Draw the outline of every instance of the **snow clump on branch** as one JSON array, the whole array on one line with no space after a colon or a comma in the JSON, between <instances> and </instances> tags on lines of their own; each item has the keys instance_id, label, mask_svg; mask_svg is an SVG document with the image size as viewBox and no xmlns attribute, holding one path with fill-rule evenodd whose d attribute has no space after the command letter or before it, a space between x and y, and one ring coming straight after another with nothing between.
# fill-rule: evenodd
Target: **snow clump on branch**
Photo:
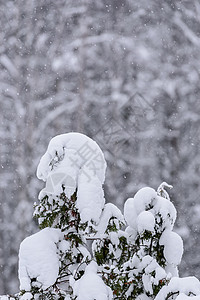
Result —
<instances>
[{"instance_id":1,"label":"snow clump on branch","mask_svg":"<svg viewBox=\"0 0 200 300\"><path fill-rule=\"evenodd\" d=\"M79 210L82 221L84 222L92 220L97 223L98 223L103 208L105 203L104 195L102 187L105 179L106 163L104 156L100 148L95 141L84 135L79 133L68 133L66 134L58 135L51 140L49 144L46 152L41 159L37 169L37 177L46 182L46 187L41 192L39 197L42 198L46 193L51 194L59 194L63 192L62 186L64 186L68 197L72 196L77 188L77 207Z\"/></svg>"}]
</instances>

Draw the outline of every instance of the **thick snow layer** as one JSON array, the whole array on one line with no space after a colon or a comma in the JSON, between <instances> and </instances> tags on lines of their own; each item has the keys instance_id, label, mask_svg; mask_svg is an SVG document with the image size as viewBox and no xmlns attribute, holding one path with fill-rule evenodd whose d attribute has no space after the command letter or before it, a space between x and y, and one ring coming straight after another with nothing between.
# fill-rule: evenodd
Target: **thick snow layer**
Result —
<instances>
[{"instance_id":1,"label":"thick snow layer","mask_svg":"<svg viewBox=\"0 0 200 300\"><path fill-rule=\"evenodd\" d=\"M33 297L32 293L28 292L26 292L21 298L20 296L20 300L32 300L33 298Z\"/></svg>"},{"instance_id":2,"label":"thick snow layer","mask_svg":"<svg viewBox=\"0 0 200 300\"><path fill-rule=\"evenodd\" d=\"M176 266L179 264L180 264L183 253L183 243L182 239L177 233L173 232L168 229L164 229L166 230L162 233L159 243L159 244L164 246L164 256L167 262Z\"/></svg>"},{"instance_id":3,"label":"thick snow layer","mask_svg":"<svg viewBox=\"0 0 200 300\"><path fill-rule=\"evenodd\" d=\"M69 251L71 246L71 243L69 241L63 240L59 242L58 245L59 250L64 253L65 252Z\"/></svg>"},{"instance_id":4,"label":"thick snow layer","mask_svg":"<svg viewBox=\"0 0 200 300\"><path fill-rule=\"evenodd\" d=\"M105 203L104 195L102 185L105 179L106 163L102 152L97 143L85 135L78 133L68 133L66 134L58 135L51 140L49 144L46 152L41 159L37 169L37 177L45 181L46 185L39 197L43 197L45 193L50 194L59 195L62 191L62 186L64 186L67 196L70 197L75 192L76 188L78 189L77 196L77 206L79 210L82 222L94 220L97 224Z\"/></svg>"},{"instance_id":5,"label":"thick snow layer","mask_svg":"<svg viewBox=\"0 0 200 300\"><path fill-rule=\"evenodd\" d=\"M125 203L124 208L124 213L125 219L128 225L133 228L137 228L137 216L142 212L149 208L150 206L154 205L157 199L157 195L155 190L151 188L147 187L140 189L133 198L129 198Z\"/></svg>"},{"instance_id":6,"label":"thick snow layer","mask_svg":"<svg viewBox=\"0 0 200 300\"><path fill-rule=\"evenodd\" d=\"M183 294L188 295L191 293L195 295L200 295L200 283L198 279L194 277L187 277L183 278L173 277L168 285L169 286L164 286L160 291L155 298L155 300L165 300L168 294L171 293L175 293L180 292L180 294ZM179 296L179 300L183 300L185 298L180 298ZM193 298L191 297L190 299L192 300Z\"/></svg>"},{"instance_id":7,"label":"thick snow layer","mask_svg":"<svg viewBox=\"0 0 200 300\"><path fill-rule=\"evenodd\" d=\"M85 167L94 171L102 184L104 182L105 178L106 163L102 152L100 148L95 141L85 135L78 133L66 133L68 134L63 134L56 136L52 138L48 146L46 153L42 157L38 166L37 171L37 177L42 180L46 182L48 176L52 170L52 164L51 166L52 161L56 159L56 155L60 157L65 156L65 151L70 150L74 152L73 154L77 155L76 159L75 166L77 165L79 169ZM67 163L65 171L66 173L69 166ZM73 156L71 162L73 162Z\"/></svg>"},{"instance_id":8,"label":"thick snow layer","mask_svg":"<svg viewBox=\"0 0 200 300\"><path fill-rule=\"evenodd\" d=\"M152 213L148 211L142 211L137 218L137 229L140 234L144 232L146 230L152 232L154 232L155 220L155 219Z\"/></svg>"},{"instance_id":9,"label":"thick snow layer","mask_svg":"<svg viewBox=\"0 0 200 300\"><path fill-rule=\"evenodd\" d=\"M146 270L142 277L144 287L147 293L148 292L153 293L153 285L158 285L160 280L161 280L164 278L166 278L166 274L165 270L161 267L159 265L156 260L149 255L147 255L143 257L141 264L141 268ZM155 277L152 277L152 272L156 273L155 274Z\"/></svg>"},{"instance_id":10,"label":"thick snow layer","mask_svg":"<svg viewBox=\"0 0 200 300\"><path fill-rule=\"evenodd\" d=\"M78 181L77 201L77 205L76 205L80 213L81 218L82 222L84 222L92 220L98 223L103 208L105 204L104 193L102 187L102 185L97 177L92 177L89 183L81 171Z\"/></svg>"},{"instance_id":11,"label":"thick snow layer","mask_svg":"<svg viewBox=\"0 0 200 300\"><path fill-rule=\"evenodd\" d=\"M76 164L72 165L72 161L70 160L74 159L75 161L76 154L75 150L69 149L64 149L63 152L62 160L56 163L52 166L51 165L51 170L48 176L47 175L45 190L44 188L43 193L52 194L58 195L63 192L62 186L63 184L66 188L65 190L68 197L69 197L75 192L77 184L77 175L79 171L79 166L75 165Z\"/></svg>"},{"instance_id":12,"label":"thick snow layer","mask_svg":"<svg viewBox=\"0 0 200 300\"><path fill-rule=\"evenodd\" d=\"M46 228L27 238L21 243L19 253L19 270L20 290L30 291L31 287L31 279L35 278L37 282L44 290L53 284L54 284L57 278L59 270L59 259L57 253L57 248L56 244L63 238L63 235L59 229L50 228Z\"/></svg>"},{"instance_id":13,"label":"thick snow layer","mask_svg":"<svg viewBox=\"0 0 200 300\"><path fill-rule=\"evenodd\" d=\"M125 223L124 218L121 212L115 205L111 203L107 203L106 205L105 203L104 209L101 216L99 224L96 227L97 235L100 234L104 234L108 225L109 220L113 217L114 217L119 221L122 223Z\"/></svg>"},{"instance_id":14,"label":"thick snow layer","mask_svg":"<svg viewBox=\"0 0 200 300\"><path fill-rule=\"evenodd\" d=\"M129 226L130 227L134 229L136 229L136 225L137 225L136 221L137 217L134 201L134 198L128 198L125 203L124 206L124 216L126 221Z\"/></svg>"},{"instance_id":15,"label":"thick snow layer","mask_svg":"<svg viewBox=\"0 0 200 300\"><path fill-rule=\"evenodd\" d=\"M167 264L165 267L165 270L168 275L169 279L172 277L179 277L179 273L178 268L177 266L171 264Z\"/></svg>"},{"instance_id":16,"label":"thick snow layer","mask_svg":"<svg viewBox=\"0 0 200 300\"><path fill-rule=\"evenodd\" d=\"M137 230L141 232L143 226L148 226L148 221L145 222L143 215L137 219L140 213L149 211L149 213L145 216L151 218L149 227L152 228L154 222L152 216L150 216L150 212L155 218L156 215L162 217L162 222L163 224L161 230L167 228L172 229L176 218L176 210L174 206L170 200L164 198L157 195L156 191L152 188L146 187L139 190L133 198L129 198L125 203L124 208L124 216L127 223L132 229Z\"/></svg>"},{"instance_id":17,"label":"thick snow layer","mask_svg":"<svg viewBox=\"0 0 200 300\"><path fill-rule=\"evenodd\" d=\"M155 203L157 199L157 195L156 191L152 188L148 187L144 187L137 192L134 197L135 207L137 215L148 208L149 206L153 206Z\"/></svg>"},{"instance_id":18,"label":"thick snow layer","mask_svg":"<svg viewBox=\"0 0 200 300\"><path fill-rule=\"evenodd\" d=\"M97 266L96 262L93 261L86 267L84 275L77 281L75 281L72 287L73 289L74 296L77 296L77 300L95 300L93 299L100 300L111 300L112 298L112 292L110 288L104 284L103 280L97 275Z\"/></svg>"},{"instance_id":19,"label":"thick snow layer","mask_svg":"<svg viewBox=\"0 0 200 300\"><path fill-rule=\"evenodd\" d=\"M135 239L137 235L137 231L136 229L129 226L125 229L125 232L127 236L128 241L132 243L134 243Z\"/></svg>"},{"instance_id":20,"label":"thick snow layer","mask_svg":"<svg viewBox=\"0 0 200 300\"><path fill-rule=\"evenodd\" d=\"M155 206L154 207L155 213L161 215L163 220L163 226L162 224L163 229L167 228L172 230L177 216L176 210L172 202L169 200L159 196L157 196L157 201Z\"/></svg>"}]
</instances>

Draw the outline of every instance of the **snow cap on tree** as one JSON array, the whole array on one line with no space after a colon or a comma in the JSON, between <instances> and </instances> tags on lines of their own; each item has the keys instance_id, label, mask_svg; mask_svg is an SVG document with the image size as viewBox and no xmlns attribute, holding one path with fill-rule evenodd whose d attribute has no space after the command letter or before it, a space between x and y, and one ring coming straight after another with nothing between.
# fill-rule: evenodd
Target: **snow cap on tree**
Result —
<instances>
[{"instance_id":1,"label":"snow cap on tree","mask_svg":"<svg viewBox=\"0 0 200 300\"><path fill-rule=\"evenodd\" d=\"M134 198L130 198L125 202L124 209L124 216L127 223L129 227L133 230L137 232L142 230L141 226L143 226L143 229L153 228L155 221L155 217L159 215L162 219L162 224L161 228L163 229L168 228L172 231L176 218L176 210L174 206L168 197L164 193L162 198L159 193L161 187L159 187L157 192L153 189L149 187L146 187L141 189L135 194Z\"/></svg>"},{"instance_id":2,"label":"snow cap on tree","mask_svg":"<svg viewBox=\"0 0 200 300\"><path fill-rule=\"evenodd\" d=\"M46 152L41 159L37 169L37 177L46 182L46 187L41 192L39 197L42 198L45 194L50 195L58 195L63 192L63 187L69 199L77 189L77 207L79 210L82 222L93 220L94 222L98 223L101 213L105 203L103 190L102 188L105 178L106 164L104 156L100 148L95 141L84 135L79 133L68 133L66 134L58 135L51 140L49 144Z\"/></svg>"},{"instance_id":3,"label":"snow cap on tree","mask_svg":"<svg viewBox=\"0 0 200 300\"><path fill-rule=\"evenodd\" d=\"M130 198L125 202L124 207L124 216L126 221L128 225L127 232L129 232L133 240L134 240L135 237L138 231L142 231L148 228L153 230L155 222L155 221L154 217L150 211L147 213L146 211L154 205L157 201L157 195L156 191L152 188L148 187L145 187L141 189L135 194L134 198Z\"/></svg>"}]
</instances>

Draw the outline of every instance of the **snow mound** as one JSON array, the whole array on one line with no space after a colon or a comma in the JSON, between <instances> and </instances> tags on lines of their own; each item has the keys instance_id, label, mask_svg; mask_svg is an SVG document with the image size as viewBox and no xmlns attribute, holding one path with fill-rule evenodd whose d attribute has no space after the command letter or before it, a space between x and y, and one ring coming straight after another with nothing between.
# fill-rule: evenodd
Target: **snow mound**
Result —
<instances>
[{"instance_id":1,"label":"snow mound","mask_svg":"<svg viewBox=\"0 0 200 300\"><path fill-rule=\"evenodd\" d=\"M188 297L183 295L189 295L191 294L196 295L200 295L200 283L198 279L194 277L187 277L183 278L173 277L168 285L169 286L164 286L160 291L155 298L155 300L165 300L168 294L171 293L175 293L179 292L181 294L176 298L180 300L187 299L191 299L199 300L200 298L200 296L194 297ZM181 295L183 297L181 299Z\"/></svg>"},{"instance_id":2,"label":"snow mound","mask_svg":"<svg viewBox=\"0 0 200 300\"><path fill-rule=\"evenodd\" d=\"M22 297L20 297L20 300L32 300L33 298L33 297L32 293L28 292L25 293L25 295L24 293Z\"/></svg>"},{"instance_id":3,"label":"snow mound","mask_svg":"<svg viewBox=\"0 0 200 300\"><path fill-rule=\"evenodd\" d=\"M109 221L112 217L117 219L119 221L124 224L124 218L121 212L115 205L111 203L106 203L105 206L101 216L100 221L97 227L96 228L97 233L100 234L104 234L108 225Z\"/></svg>"},{"instance_id":4,"label":"snow mound","mask_svg":"<svg viewBox=\"0 0 200 300\"><path fill-rule=\"evenodd\" d=\"M166 230L163 232L161 237L159 243L164 246L164 256L166 260L169 264L175 265L175 266L180 264L183 253L183 243L182 239L177 233L173 232L168 229L164 229Z\"/></svg>"},{"instance_id":5,"label":"snow mound","mask_svg":"<svg viewBox=\"0 0 200 300\"><path fill-rule=\"evenodd\" d=\"M85 168L92 171L92 167L96 167L95 171L97 176L102 183L104 182L105 178L106 163L104 157L103 153L97 143L90 138L83 134L77 133L66 133L68 134L63 134L56 136L52 138L48 146L46 153L42 157L38 166L37 171L37 177L42 180L46 182L48 176L51 172L54 167L52 163L54 159L56 165L56 157L64 158L65 154L65 151L70 150L73 155L77 156L74 165L79 168ZM67 172L67 168L71 165L66 164L66 165L61 167ZM73 163L73 156L71 162ZM59 160L58 165L59 167Z\"/></svg>"},{"instance_id":6,"label":"snow mound","mask_svg":"<svg viewBox=\"0 0 200 300\"><path fill-rule=\"evenodd\" d=\"M155 220L155 219L152 213L148 211L142 211L137 218L137 229L140 234L144 232L146 230L152 232L154 232Z\"/></svg>"},{"instance_id":7,"label":"snow mound","mask_svg":"<svg viewBox=\"0 0 200 300\"><path fill-rule=\"evenodd\" d=\"M137 215L141 212L148 209L151 205L152 207L156 201L157 197L157 195L156 191L152 188L148 187L145 187L141 189L135 194L134 199L135 207Z\"/></svg>"},{"instance_id":8,"label":"snow mound","mask_svg":"<svg viewBox=\"0 0 200 300\"><path fill-rule=\"evenodd\" d=\"M92 220L97 223L98 223L101 213L105 203L104 194L102 187L105 179L106 163L104 156L100 148L95 141L84 135L79 133L68 133L66 134L58 135L51 140L49 144L46 152L41 159L37 169L37 177L46 182L46 186L42 191L39 197L41 198L45 195L58 195L63 192L63 187L66 194L69 198L77 190L77 207L80 213L81 219L84 222Z\"/></svg>"},{"instance_id":9,"label":"snow mound","mask_svg":"<svg viewBox=\"0 0 200 300\"><path fill-rule=\"evenodd\" d=\"M146 230L153 231L152 225L156 222L154 218L160 216L163 224L161 229L163 230L167 228L172 230L176 219L176 210L173 204L169 200L158 195L154 189L146 187L139 190L133 198L129 198L125 203L124 208L124 216L127 223L129 227L135 231L139 231L140 232L146 229Z\"/></svg>"},{"instance_id":10,"label":"snow mound","mask_svg":"<svg viewBox=\"0 0 200 300\"><path fill-rule=\"evenodd\" d=\"M158 216L158 213L162 218L163 224L161 228L162 229L168 228L168 229L172 230L177 216L176 210L172 202L169 200L159 196L157 196L157 201L155 206L154 207L155 212Z\"/></svg>"},{"instance_id":11,"label":"snow mound","mask_svg":"<svg viewBox=\"0 0 200 300\"><path fill-rule=\"evenodd\" d=\"M35 282L45 290L45 289L54 284L58 276L59 270L59 259L57 253L57 248L56 244L59 240L63 239L63 235L59 229L50 228L46 228L27 238L21 243L19 253L19 270L20 290L30 291L31 287L31 279L35 279Z\"/></svg>"},{"instance_id":12,"label":"snow mound","mask_svg":"<svg viewBox=\"0 0 200 300\"><path fill-rule=\"evenodd\" d=\"M93 299L100 300L111 300L112 298L112 293L111 289L107 286L105 284L101 278L97 275L97 266L96 262L93 261L86 267L84 275L78 280L74 282L73 286L73 290L74 296L77 296L77 300L95 300Z\"/></svg>"},{"instance_id":13,"label":"snow mound","mask_svg":"<svg viewBox=\"0 0 200 300\"><path fill-rule=\"evenodd\" d=\"M136 229L137 229L137 218L139 214L146 210L152 208L155 203L157 200L157 194L155 190L149 187L146 187L141 189L135 194L134 198L130 198L125 202L124 209L124 213L125 219L127 223L131 228Z\"/></svg>"}]
</instances>

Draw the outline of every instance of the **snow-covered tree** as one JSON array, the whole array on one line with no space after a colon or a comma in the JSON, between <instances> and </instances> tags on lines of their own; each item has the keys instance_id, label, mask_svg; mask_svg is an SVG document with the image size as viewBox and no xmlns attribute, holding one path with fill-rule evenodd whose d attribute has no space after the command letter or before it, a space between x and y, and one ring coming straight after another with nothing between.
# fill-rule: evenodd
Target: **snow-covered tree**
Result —
<instances>
[{"instance_id":1,"label":"snow-covered tree","mask_svg":"<svg viewBox=\"0 0 200 300\"><path fill-rule=\"evenodd\" d=\"M199 250L191 257L190 253L200 241L198 225L199 221L199 196L200 188L199 145L200 105L198 100L200 96L199 81L200 77L199 42L199 1L117 0L101 0L95 1L65 0L17 1L9 0L0 2L0 50L0 104L1 142L0 153L1 161L0 176L1 202L0 217L0 291L16 290L17 254L20 241L27 234L33 233L36 229L35 222L29 223L32 211L32 203L41 187L34 174L39 158L48 140L59 133L79 130L97 140L101 145L109 167L105 187L105 193L111 202L122 208L124 199L130 197L142 186L158 186L161 181L173 182L174 188L171 194L179 212L177 223L181 235L184 239L185 255L180 269L182 274L188 274L191 269L199 277ZM141 99L146 100L142 106L138 105Z\"/></svg>"},{"instance_id":2,"label":"snow-covered tree","mask_svg":"<svg viewBox=\"0 0 200 300\"><path fill-rule=\"evenodd\" d=\"M166 188L172 187L165 183L160 185L157 191L148 187L140 189L133 198L129 198L125 203L124 210L124 216L116 206L110 203L105 204L103 185L105 178L106 164L103 153L97 144L87 136L77 133L69 133L54 137L50 142L46 152L41 159L37 171L38 178L45 181L45 188L39 193L39 203L35 203L34 217L38 219L40 231L26 238L21 244L19 252L19 270L20 292L13 296L0 296L1 300L15 299L26 300L41 299L74 300L109 300L114 299L129 300L133 299L144 300L200 299L200 283L196 277L179 278L178 269L183 253L183 243L181 237L172 230L176 219L176 210L169 197Z\"/></svg>"},{"instance_id":3,"label":"snow-covered tree","mask_svg":"<svg viewBox=\"0 0 200 300\"><path fill-rule=\"evenodd\" d=\"M46 233L53 237L55 231L57 235L54 242L50 241L50 247L56 244L57 250L57 254L54 255L55 259L46 259L46 265L51 260L52 262L49 273L50 279L46 274L46 266L41 276L37 276L42 263L41 259L39 264L32 260L32 248L29 248L28 238L21 244L20 253L19 273L22 291L30 290L34 294L40 293L49 300L49 297L63 299L68 293L73 292L70 282L79 280L84 272L85 267L91 260L91 255L88 249L87 240L87 236L96 231L95 224L98 224L101 213L105 203L102 185L104 181L106 165L103 154L97 144L86 136L74 133L58 136L52 139L45 154L40 161L37 172L38 178L42 179L46 182L46 186L39 195L40 203L36 205L34 214L38 219L42 233L45 237ZM43 244L43 250L39 249L38 257L42 251L45 254L47 250L45 244ZM28 251L27 260L24 262L23 253ZM28 263L28 274L24 269ZM39 237L38 233L31 238L33 239ZM33 274L29 280L30 273ZM53 254L50 248L49 253ZM91 271L96 269L91 267ZM90 269L88 265L88 273ZM54 274L52 278L52 271Z\"/></svg>"}]
</instances>

